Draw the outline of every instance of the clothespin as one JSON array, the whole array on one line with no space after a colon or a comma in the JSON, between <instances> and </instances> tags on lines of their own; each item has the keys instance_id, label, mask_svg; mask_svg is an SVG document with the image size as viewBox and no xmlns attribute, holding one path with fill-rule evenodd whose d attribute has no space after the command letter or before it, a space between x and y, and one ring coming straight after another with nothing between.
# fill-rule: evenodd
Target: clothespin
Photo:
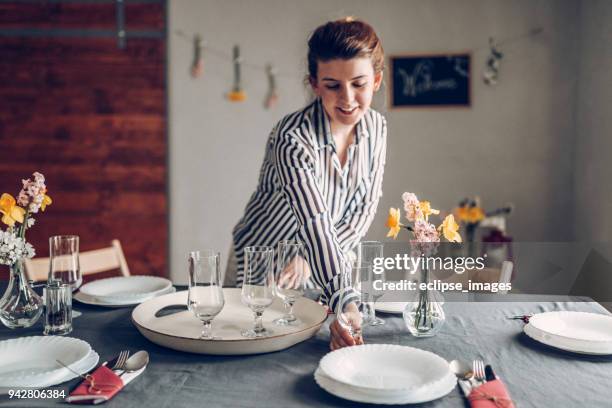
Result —
<instances>
[{"instance_id":1,"label":"clothespin","mask_svg":"<svg viewBox=\"0 0 612 408\"><path fill-rule=\"evenodd\" d=\"M194 37L193 42L194 49L193 54L193 59L191 69L191 76L194 78L198 78L203 74L204 70L204 44L200 35L197 33Z\"/></svg>"},{"instance_id":2,"label":"clothespin","mask_svg":"<svg viewBox=\"0 0 612 408\"><path fill-rule=\"evenodd\" d=\"M268 80L269 88L268 93L264 102L264 107L267 109L271 109L277 104L279 97L276 91L276 77L275 79L276 71L271 64L267 64L266 69Z\"/></svg>"},{"instance_id":3,"label":"clothespin","mask_svg":"<svg viewBox=\"0 0 612 408\"><path fill-rule=\"evenodd\" d=\"M228 99L233 102L241 102L246 100L246 93L242 90L241 83L241 64L242 60L240 56L240 49L238 45L235 45L233 49L234 82L232 91L227 94Z\"/></svg>"},{"instance_id":4,"label":"clothespin","mask_svg":"<svg viewBox=\"0 0 612 408\"><path fill-rule=\"evenodd\" d=\"M498 81L500 62L503 57L503 53L498 50L497 45L492 37L489 39L490 53L486 60L486 64L485 68L483 72L483 80L485 84L490 85L495 85Z\"/></svg>"}]
</instances>

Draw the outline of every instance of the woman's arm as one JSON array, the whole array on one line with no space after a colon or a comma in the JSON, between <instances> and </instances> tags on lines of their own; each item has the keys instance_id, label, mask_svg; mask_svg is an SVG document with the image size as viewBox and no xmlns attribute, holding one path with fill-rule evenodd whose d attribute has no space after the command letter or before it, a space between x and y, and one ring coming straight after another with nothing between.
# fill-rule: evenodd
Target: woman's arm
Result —
<instances>
[{"instance_id":1,"label":"woman's arm","mask_svg":"<svg viewBox=\"0 0 612 408\"><path fill-rule=\"evenodd\" d=\"M298 135L290 133L278 133L274 146L275 164L284 196L289 203L295 216L299 223L298 236L304 243L312 273L313 280L323 289L322 300L329 305L331 309L335 311L337 306L339 283L337 277L341 271L341 266L345 258L337 237L337 233L327 207L327 203L318 186L315 176L314 168L315 164L314 153Z\"/></svg>"}]
</instances>

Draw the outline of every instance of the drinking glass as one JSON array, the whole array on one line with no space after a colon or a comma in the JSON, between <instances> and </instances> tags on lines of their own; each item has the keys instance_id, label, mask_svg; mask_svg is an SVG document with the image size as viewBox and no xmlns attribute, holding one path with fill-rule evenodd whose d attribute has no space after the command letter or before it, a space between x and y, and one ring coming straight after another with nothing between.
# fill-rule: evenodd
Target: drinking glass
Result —
<instances>
[{"instance_id":1,"label":"drinking glass","mask_svg":"<svg viewBox=\"0 0 612 408\"><path fill-rule=\"evenodd\" d=\"M277 258L275 278L275 293L283 302L286 312L283 316L273 321L276 325L286 326L299 324L299 321L293 313L293 307L297 299L304 294L307 279L305 275L305 262L304 246L301 242L293 240L283 240L278 243L277 250Z\"/></svg>"},{"instance_id":2,"label":"drinking glass","mask_svg":"<svg viewBox=\"0 0 612 408\"><path fill-rule=\"evenodd\" d=\"M373 291L373 282L376 280L385 280L384 269L381 274L374 275L372 270L365 278L371 291L367 300L364 311L366 323L372 326L382 325L386 322L382 319L377 317L376 314L375 303L382 294L382 292ZM383 243L378 241L361 241L358 247L357 261L362 264L366 264L373 265L376 258L383 258Z\"/></svg>"},{"instance_id":3,"label":"drinking glass","mask_svg":"<svg viewBox=\"0 0 612 408\"><path fill-rule=\"evenodd\" d=\"M208 340L214 339L212 332L212 320L222 311L224 304L224 297L221 283L220 268L220 253L210 250L189 252L189 272L188 309L203 323L203 327L200 338Z\"/></svg>"},{"instance_id":4,"label":"drinking glass","mask_svg":"<svg viewBox=\"0 0 612 408\"><path fill-rule=\"evenodd\" d=\"M363 265L356 262L344 261L341 266L341 273L338 278L339 282L340 293L338 297L338 303L336 317L341 326L348 330L352 337L357 340L362 337L361 323L363 322L363 303L361 300L362 295L360 282L362 276L372 267L367 265Z\"/></svg>"},{"instance_id":5,"label":"drinking glass","mask_svg":"<svg viewBox=\"0 0 612 408\"><path fill-rule=\"evenodd\" d=\"M266 246L254 246L245 248L245 260L244 277L241 295L243 303L247 305L254 313L254 325L252 329L244 330L241 332L242 336L250 338L264 337L271 334L271 331L263 327L262 317L265 309L272 304L274 296L274 280L273 265L274 251L272 247Z\"/></svg>"},{"instance_id":6,"label":"drinking glass","mask_svg":"<svg viewBox=\"0 0 612 408\"><path fill-rule=\"evenodd\" d=\"M50 266L48 278L48 283L56 282L60 284L69 285L73 292L81 286L82 282L82 276L79 263L79 237L75 235L61 235L59 236L53 236L49 238L50 258ZM72 317L77 317L81 315L79 311L72 310Z\"/></svg>"},{"instance_id":7,"label":"drinking glass","mask_svg":"<svg viewBox=\"0 0 612 408\"><path fill-rule=\"evenodd\" d=\"M44 335L63 335L72 332L72 289L70 285L60 283L56 281L51 281L44 287L45 301L45 318Z\"/></svg>"}]
</instances>

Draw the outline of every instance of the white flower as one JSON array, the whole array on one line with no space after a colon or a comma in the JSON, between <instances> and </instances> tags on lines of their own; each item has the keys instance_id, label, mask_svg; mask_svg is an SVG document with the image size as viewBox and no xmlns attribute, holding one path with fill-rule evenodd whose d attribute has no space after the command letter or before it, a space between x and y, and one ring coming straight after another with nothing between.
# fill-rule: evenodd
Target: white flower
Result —
<instances>
[{"instance_id":1,"label":"white flower","mask_svg":"<svg viewBox=\"0 0 612 408\"><path fill-rule=\"evenodd\" d=\"M30 216L27 220L27 227L28 229L32 227L35 223L35 219L31 217Z\"/></svg>"},{"instance_id":2,"label":"white flower","mask_svg":"<svg viewBox=\"0 0 612 408\"><path fill-rule=\"evenodd\" d=\"M8 231L0 231L0 264L7 265L9 266L14 264L18 259L23 257L28 258L34 257L35 253L34 248L22 238L16 236L12 233Z\"/></svg>"}]
</instances>

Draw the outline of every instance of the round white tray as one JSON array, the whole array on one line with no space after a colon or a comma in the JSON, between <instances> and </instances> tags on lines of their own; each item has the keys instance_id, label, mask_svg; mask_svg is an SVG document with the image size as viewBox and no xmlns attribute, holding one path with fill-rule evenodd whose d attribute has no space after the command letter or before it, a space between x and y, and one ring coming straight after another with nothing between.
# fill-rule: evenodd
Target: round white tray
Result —
<instances>
[{"instance_id":1,"label":"round white tray","mask_svg":"<svg viewBox=\"0 0 612 408\"><path fill-rule=\"evenodd\" d=\"M241 302L241 290L237 288L224 288L225 305L221 313L214 318L212 325L214 340L199 339L203 324L188 310L181 311L168 315L156 317L157 312L169 306L187 304L187 290L165 295L146 301L135 308L132 313L132 321L143 336L156 344L176 350L202 354L231 355L242 355L272 352L288 348L315 335L328 316L324 307L313 301L303 297L299 299L294 306L294 313L300 320L300 324L293 326L277 326L271 321L283 315L284 311L281 299L275 299L272 305L264 312L263 319L264 327L273 332L266 338L248 339L241 336L240 331L253 326L253 312Z\"/></svg>"}]
</instances>

